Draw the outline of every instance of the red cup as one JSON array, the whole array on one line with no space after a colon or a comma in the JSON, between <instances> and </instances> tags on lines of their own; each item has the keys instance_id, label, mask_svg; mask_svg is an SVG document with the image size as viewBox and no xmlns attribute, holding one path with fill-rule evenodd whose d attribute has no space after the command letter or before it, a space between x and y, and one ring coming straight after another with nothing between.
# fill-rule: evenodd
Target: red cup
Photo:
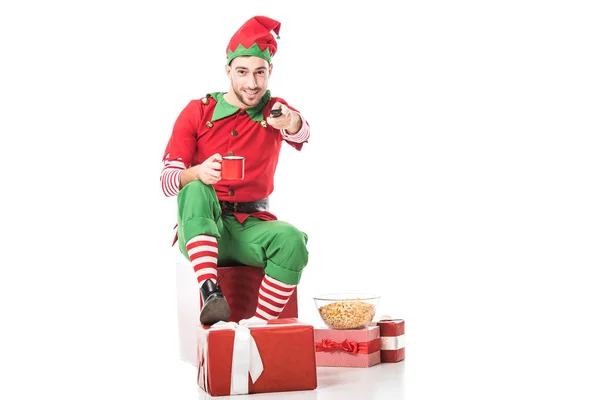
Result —
<instances>
[{"instance_id":1,"label":"red cup","mask_svg":"<svg viewBox=\"0 0 600 400\"><path fill-rule=\"evenodd\" d=\"M224 180L243 180L244 178L245 157L239 156L224 156L221 163L221 178Z\"/></svg>"}]
</instances>

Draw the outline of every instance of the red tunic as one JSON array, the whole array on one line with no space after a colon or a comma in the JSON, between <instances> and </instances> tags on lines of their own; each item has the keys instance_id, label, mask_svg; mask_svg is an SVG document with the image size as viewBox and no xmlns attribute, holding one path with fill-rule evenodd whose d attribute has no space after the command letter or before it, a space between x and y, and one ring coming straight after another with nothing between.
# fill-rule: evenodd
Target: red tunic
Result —
<instances>
[{"instance_id":1,"label":"red tunic","mask_svg":"<svg viewBox=\"0 0 600 400\"><path fill-rule=\"evenodd\" d=\"M163 161L181 160L186 168L202 163L213 154L218 153L222 156L229 155L245 156L245 178L240 181L221 181L213 185L219 200L234 202L248 202L267 198L273 192L275 171L278 163L281 145L284 140L279 130L272 127L266 123L270 108L277 101L284 104L294 111L298 111L281 98L271 98L268 90L258 106L248 109L240 109L229 104L223 98L223 93L214 93L201 100L192 100L181 112L175 123L172 134L165 151ZM251 215L264 220L272 220L277 218L269 212L259 212ZM286 142L300 151L304 143ZM242 222L250 215L235 213L237 219Z\"/></svg>"}]
</instances>

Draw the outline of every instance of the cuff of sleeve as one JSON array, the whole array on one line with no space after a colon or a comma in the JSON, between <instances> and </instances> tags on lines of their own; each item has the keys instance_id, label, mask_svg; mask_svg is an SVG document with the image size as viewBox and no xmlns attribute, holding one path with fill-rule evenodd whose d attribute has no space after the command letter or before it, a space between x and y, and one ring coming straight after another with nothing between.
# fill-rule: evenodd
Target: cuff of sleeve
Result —
<instances>
[{"instance_id":1,"label":"cuff of sleeve","mask_svg":"<svg viewBox=\"0 0 600 400\"><path fill-rule=\"evenodd\" d=\"M178 194L180 186L182 170L177 168L165 168L161 175L161 179L162 187L164 194L168 197L174 196Z\"/></svg>"},{"instance_id":2,"label":"cuff of sleeve","mask_svg":"<svg viewBox=\"0 0 600 400\"><path fill-rule=\"evenodd\" d=\"M269 260L267 260L265 270L265 274L279 281L289 285L298 285L301 279L302 270L297 271L293 271L282 267L276 264Z\"/></svg>"},{"instance_id":3,"label":"cuff of sleeve","mask_svg":"<svg viewBox=\"0 0 600 400\"><path fill-rule=\"evenodd\" d=\"M291 142L300 143L306 142L310 135L310 129L308 124L301 114L298 113L302 121L302 125L299 131L295 135L291 135L284 129L280 130L283 139Z\"/></svg>"}]
</instances>

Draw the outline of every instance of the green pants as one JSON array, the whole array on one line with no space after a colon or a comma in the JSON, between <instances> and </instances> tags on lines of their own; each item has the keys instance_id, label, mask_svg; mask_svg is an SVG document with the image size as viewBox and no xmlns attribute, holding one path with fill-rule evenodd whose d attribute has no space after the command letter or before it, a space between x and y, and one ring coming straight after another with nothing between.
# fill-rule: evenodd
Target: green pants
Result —
<instances>
[{"instance_id":1,"label":"green pants","mask_svg":"<svg viewBox=\"0 0 600 400\"><path fill-rule=\"evenodd\" d=\"M288 223L281 221L265 221L251 217L241 223L232 215L222 215L220 206L214 188L199 181L193 181L185 186L178 194L178 231L179 249L189 261L186 244L192 238L199 235L208 235L216 237L218 241L218 265L238 265L261 266L265 268L265 274L287 284L296 285L300 282L302 270L308 264L307 235Z\"/></svg>"}]
</instances>

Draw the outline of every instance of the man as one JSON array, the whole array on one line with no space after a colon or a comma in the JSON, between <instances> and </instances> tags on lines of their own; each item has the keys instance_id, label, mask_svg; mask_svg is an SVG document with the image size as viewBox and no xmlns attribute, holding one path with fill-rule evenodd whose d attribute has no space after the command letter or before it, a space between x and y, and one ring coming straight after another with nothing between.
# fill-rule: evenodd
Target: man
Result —
<instances>
[{"instance_id":1,"label":"man","mask_svg":"<svg viewBox=\"0 0 600 400\"><path fill-rule=\"evenodd\" d=\"M264 267L265 276L261 284L255 317L267 320L277 318L292 294L308 261L307 235L289 223L277 220L276 216L268 211L268 197L274 189L274 175L283 141L300 151L310 134L310 127L300 113L282 98L272 97L267 87L273 67L271 61L277 50L277 43L271 32L279 35L280 23L265 16L257 16L250 19L233 35L226 49L227 62L225 71L230 81L230 91L210 93L200 100L192 100L182 111L176 121L164 154L161 181L163 191L168 197L177 195L178 207L177 236L180 250L191 262L197 277L201 295L200 323L210 324L230 318L230 308L217 283L217 265L229 265L240 264ZM221 162L224 155L237 155L245 157L245 178L237 181L221 179Z\"/></svg>"}]
</instances>

